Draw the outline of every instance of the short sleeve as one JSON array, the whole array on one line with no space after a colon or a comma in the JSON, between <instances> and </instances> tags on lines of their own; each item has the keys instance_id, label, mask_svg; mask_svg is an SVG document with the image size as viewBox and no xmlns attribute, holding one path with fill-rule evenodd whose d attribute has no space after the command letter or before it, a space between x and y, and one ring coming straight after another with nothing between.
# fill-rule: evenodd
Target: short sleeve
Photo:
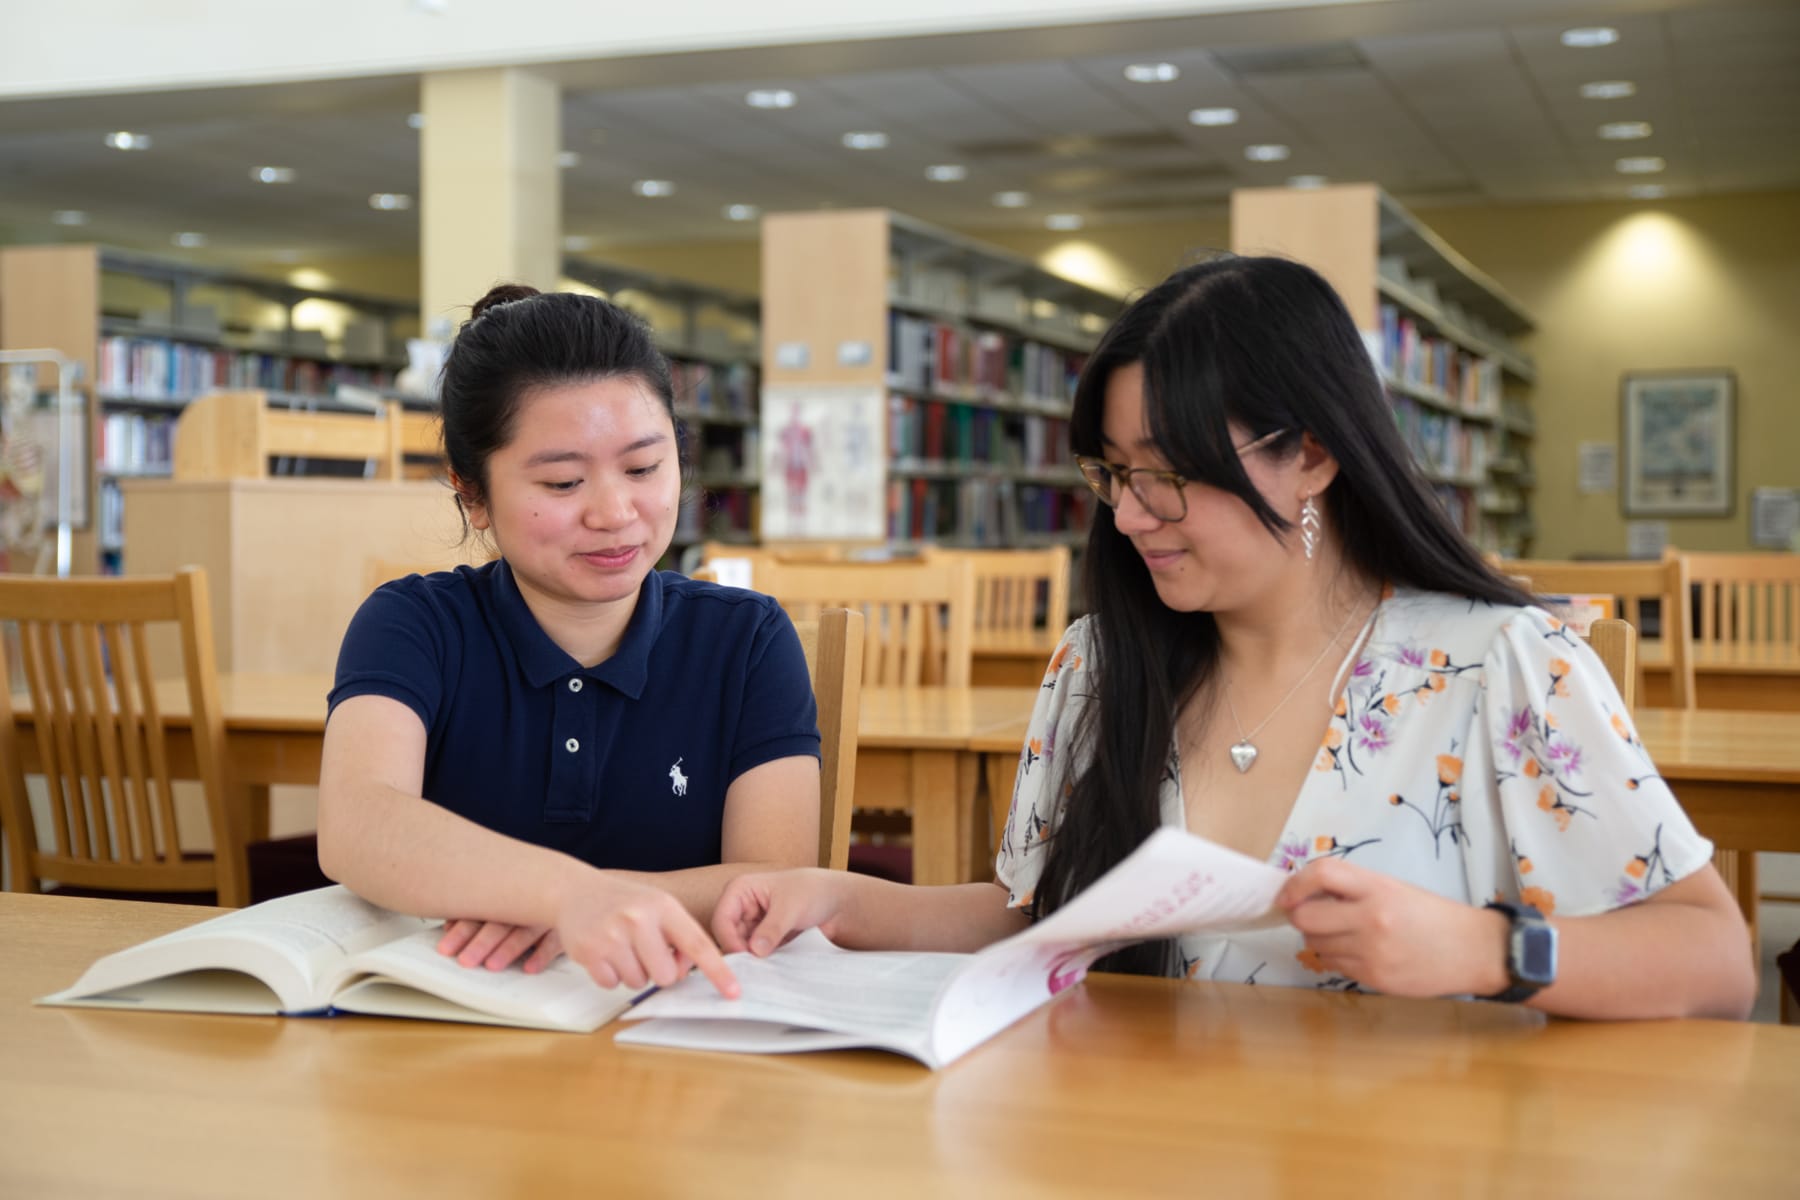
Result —
<instances>
[{"instance_id":1,"label":"short sleeve","mask_svg":"<svg viewBox=\"0 0 1800 1200\"><path fill-rule=\"evenodd\" d=\"M807 755L820 758L820 737L817 724L817 710L810 676L797 633L785 612L771 601L754 631L729 771L732 781L755 767L780 758Z\"/></svg>"},{"instance_id":2,"label":"short sleeve","mask_svg":"<svg viewBox=\"0 0 1800 1200\"><path fill-rule=\"evenodd\" d=\"M418 576L381 585L363 602L352 619L341 644L333 687L328 699L329 709L356 695L381 695L403 703L418 715L427 730L432 729L443 703L446 645L441 615L433 610Z\"/></svg>"},{"instance_id":3,"label":"short sleeve","mask_svg":"<svg viewBox=\"0 0 1800 1200\"><path fill-rule=\"evenodd\" d=\"M1493 790L1489 796L1465 795L1462 802L1494 813L1512 871L1507 879L1499 852L1482 864L1471 861L1471 885L1478 902L1498 892L1560 916L1589 916L1631 904L1707 865L1714 849L1696 830L1653 765L1603 664L1589 646L1548 613L1529 607L1503 624L1484 660L1485 686L1470 736L1472 761L1461 779L1467 789Z\"/></svg>"},{"instance_id":4,"label":"short sleeve","mask_svg":"<svg viewBox=\"0 0 1800 1200\"><path fill-rule=\"evenodd\" d=\"M1081 712L1092 691L1088 667L1091 618L1082 618L1069 627L1050 661L1021 748L1009 815L996 862L996 879L1007 888L1009 907L1031 906L1044 866L1045 836L1059 820L1073 777L1073 735Z\"/></svg>"}]
</instances>

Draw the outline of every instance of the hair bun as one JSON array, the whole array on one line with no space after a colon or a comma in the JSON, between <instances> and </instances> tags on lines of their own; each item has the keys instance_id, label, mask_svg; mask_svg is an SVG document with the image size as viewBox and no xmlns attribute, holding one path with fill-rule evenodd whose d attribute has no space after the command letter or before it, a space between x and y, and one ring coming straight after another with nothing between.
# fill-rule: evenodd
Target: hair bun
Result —
<instances>
[{"instance_id":1,"label":"hair bun","mask_svg":"<svg viewBox=\"0 0 1800 1200\"><path fill-rule=\"evenodd\" d=\"M477 320L494 307L530 298L541 294L538 290L526 285L503 283L493 287L473 305L470 320Z\"/></svg>"}]
</instances>

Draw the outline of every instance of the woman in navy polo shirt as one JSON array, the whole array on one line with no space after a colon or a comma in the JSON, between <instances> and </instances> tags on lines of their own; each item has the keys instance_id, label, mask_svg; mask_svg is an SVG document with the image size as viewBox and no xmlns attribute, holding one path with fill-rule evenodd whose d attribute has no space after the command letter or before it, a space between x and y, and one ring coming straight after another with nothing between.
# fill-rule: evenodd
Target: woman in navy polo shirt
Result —
<instances>
[{"instance_id":1,"label":"woman in navy polo shirt","mask_svg":"<svg viewBox=\"0 0 1800 1200\"><path fill-rule=\"evenodd\" d=\"M373 902L398 910L451 918L439 949L467 965L499 969L527 955L526 970L538 970L565 951L604 985L668 984L695 964L729 995L736 984L701 925L727 881L744 870L808 864L816 854L820 747L809 677L794 627L770 598L653 570L673 538L683 481L669 367L642 321L599 298L503 285L479 301L448 355L440 385L445 455L465 522L491 538L501 557L485 566L396 580L373 593L354 617L341 649L324 743L318 846L324 872Z\"/></svg>"}]
</instances>

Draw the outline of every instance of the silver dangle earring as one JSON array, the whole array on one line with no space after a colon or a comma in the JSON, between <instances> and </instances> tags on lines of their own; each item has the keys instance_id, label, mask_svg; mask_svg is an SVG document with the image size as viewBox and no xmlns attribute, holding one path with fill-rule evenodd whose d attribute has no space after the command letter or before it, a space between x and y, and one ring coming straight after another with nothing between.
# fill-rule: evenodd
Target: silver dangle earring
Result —
<instances>
[{"instance_id":1,"label":"silver dangle earring","mask_svg":"<svg viewBox=\"0 0 1800 1200\"><path fill-rule=\"evenodd\" d=\"M1300 525L1302 535L1304 556L1309 562L1315 558L1322 526L1316 502L1312 496L1308 496L1304 501L1301 512Z\"/></svg>"}]
</instances>

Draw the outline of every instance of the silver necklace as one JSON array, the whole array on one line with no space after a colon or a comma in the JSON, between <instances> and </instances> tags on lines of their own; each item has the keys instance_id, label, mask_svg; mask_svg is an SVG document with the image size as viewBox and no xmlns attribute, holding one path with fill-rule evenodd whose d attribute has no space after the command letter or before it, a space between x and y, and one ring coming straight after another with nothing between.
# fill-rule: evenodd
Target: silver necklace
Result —
<instances>
[{"instance_id":1,"label":"silver necklace","mask_svg":"<svg viewBox=\"0 0 1800 1200\"><path fill-rule=\"evenodd\" d=\"M1360 605L1353 606L1343 622L1315 659L1270 712L1255 728L1245 733L1231 700L1228 684L1221 680L1221 688L1235 727L1239 734L1239 740L1229 748L1230 759L1240 774L1249 772L1260 753L1252 741L1314 672L1348 627Z\"/></svg>"}]
</instances>

